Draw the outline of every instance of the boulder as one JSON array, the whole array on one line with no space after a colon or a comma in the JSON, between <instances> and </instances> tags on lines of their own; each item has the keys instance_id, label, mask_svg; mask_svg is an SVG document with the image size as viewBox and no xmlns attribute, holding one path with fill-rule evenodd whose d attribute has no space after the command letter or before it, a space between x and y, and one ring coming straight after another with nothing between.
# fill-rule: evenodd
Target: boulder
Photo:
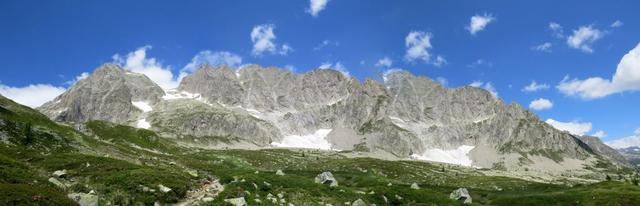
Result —
<instances>
[{"instance_id":1,"label":"boulder","mask_svg":"<svg viewBox=\"0 0 640 206\"><path fill-rule=\"evenodd\" d=\"M350 205L355 206L366 206L366 204L362 199L358 199L356 200Z\"/></svg>"},{"instance_id":2,"label":"boulder","mask_svg":"<svg viewBox=\"0 0 640 206\"><path fill-rule=\"evenodd\" d=\"M411 184L410 188L412 189L416 189L416 190L420 189L419 185L416 183L412 183L414 184Z\"/></svg>"},{"instance_id":3,"label":"boulder","mask_svg":"<svg viewBox=\"0 0 640 206\"><path fill-rule=\"evenodd\" d=\"M277 170L276 173L276 175L283 176L286 174L281 170Z\"/></svg>"},{"instance_id":4,"label":"boulder","mask_svg":"<svg viewBox=\"0 0 640 206\"><path fill-rule=\"evenodd\" d=\"M333 187L338 186L338 182L334 177L331 172L324 172L315 177L315 181L316 183L330 185L328 186Z\"/></svg>"},{"instance_id":5,"label":"boulder","mask_svg":"<svg viewBox=\"0 0 640 206\"><path fill-rule=\"evenodd\" d=\"M472 203L472 199L467 189L465 188L459 188L455 190L450 194L450 199L456 200L461 202L465 204L469 204Z\"/></svg>"},{"instance_id":6,"label":"boulder","mask_svg":"<svg viewBox=\"0 0 640 206\"><path fill-rule=\"evenodd\" d=\"M229 203L235 206L247 206L247 203L245 199L243 198L245 197L241 197L237 198L225 199L224 201Z\"/></svg>"},{"instance_id":7,"label":"boulder","mask_svg":"<svg viewBox=\"0 0 640 206\"><path fill-rule=\"evenodd\" d=\"M66 189L67 187L66 185L57 179L53 177L52 177L47 180L56 186L62 189Z\"/></svg>"},{"instance_id":8,"label":"boulder","mask_svg":"<svg viewBox=\"0 0 640 206\"><path fill-rule=\"evenodd\" d=\"M158 187L161 192L166 193L172 191L172 189L161 184L159 184Z\"/></svg>"},{"instance_id":9,"label":"boulder","mask_svg":"<svg viewBox=\"0 0 640 206\"><path fill-rule=\"evenodd\" d=\"M67 170L56 170L58 171L54 171L53 174L54 177L63 178L67 176Z\"/></svg>"},{"instance_id":10,"label":"boulder","mask_svg":"<svg viewBox=\"0 0 640 206\"><path fill-rule=\"evenodd\" d=\"M83 193L71 193L67 195L68 197L76 202L81 206L95 206L99 205L99 199L98 195Z\"/></svg>"}]
</instances>

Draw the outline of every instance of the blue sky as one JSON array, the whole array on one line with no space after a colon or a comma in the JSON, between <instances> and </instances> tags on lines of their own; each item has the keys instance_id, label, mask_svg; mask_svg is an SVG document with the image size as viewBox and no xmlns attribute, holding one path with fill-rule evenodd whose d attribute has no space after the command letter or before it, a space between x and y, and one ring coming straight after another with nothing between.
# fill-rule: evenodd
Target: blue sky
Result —
<instances>
[{"instance_id":1,"label":"blue sky","mask_svg":"<svg viewBox=\"0 0 640 206\"><path fill-rule=\"evenodd\" d=\"M446 80L448 88L472 85L495 89L500 99L529 107L533 100L538 100L534 111L544 120L553 119L553 124L583 134L606 133L605 140L634 136L634 131L640 127L640 93L633 91L640 90L640 61L634 51L640 52L640 18L638 1L460 1L423 1L341 0L317 1L315 10L311 9L313 1L106 1L53 1L9 0L0 2L0 91L4 95L28 104L35 105L66 89L73 80L104 63L117 61L131 70L153 68L168 72L176 79L194 59L229 62L239 65L251 63L291 68L298 72L304 72L324 65L341 68L357 79L381 79L383 73L393 68L400 68L435 79ZM523 91L533 80L542 85L538 91ZM142 57L141 64L127 66L127 60ZM617 67L626 54L624 68Z\"/></svg>"}]
</instances>

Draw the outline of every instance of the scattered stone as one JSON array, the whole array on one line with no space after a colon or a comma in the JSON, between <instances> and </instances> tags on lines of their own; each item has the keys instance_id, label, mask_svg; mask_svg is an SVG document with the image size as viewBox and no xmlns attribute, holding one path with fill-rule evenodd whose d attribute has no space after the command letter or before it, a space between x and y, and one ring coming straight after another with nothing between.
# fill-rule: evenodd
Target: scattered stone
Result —
<instances>
[{"instance_id":1,"label":"scattered stone","mask_svg":"<svg viewBox=\"0 0 640 206\"><path fill-rule=\"evenodd\" d=\"M89 194L94 195L98 194L93 190L90 190Z\"/></svg>"},{"instance_id":2,"label":"scattered stone","mask_svg":"<svg viewBox=\"0 0 640 206\"><path fill-rule=\"evenodd\" d=\"M358 199L351 204L353 206L366 206L366 204L362 199Z\"/></svg>"},{"instance_id":3,"label":"scattered stone","mask_svg":"<svg viewBox=\"0 0 640 206\"><path fill-rule=\"evenodd\" d=\"M372 195L375 194L375 190L374 192L373 190L368 193L368 194Z\"/></svg>"},{"instance_id":4,"label":"scattered stone","mask_svg":"<svg viewBox=\"0 0 640 206\"><path fill-rule=\"evenodd\" d=\"M414 189L419 190L420 188L417 183L413 183L413 185L412 183L410 187L412 188L410 189Z\"/></svg>"},{"instance_id":5,"label":"scattered stone","mask_svg":"<svg viewBox=\"0 0 640 206\"><path fill-rule=\"evenodd\" d=\"M53 177L49 178L48 181L52 183L56 186L62 189L66 189L67 187L66 185L61 182L57 179Z\"/></svg>"},{"instance_id":6,"label":"scattered stone","mask_svg":"<svg viewBox=\"0 0 640 206\"><path fill-rule=\"evenodd\" d=\"M367 194L363 191L356 191L357 194Z\"/></svg>"},{"instance_id":7,"label":"scattered stone","mask_svg":"<svg viewBox=\"0 0 640 206\"><path fill-rule=\"evenodd\" d=\"M404 199L400 196L396 194L395 197L397 200L401 200Z\"/></svg>"},{"instance_id":8,"label":"scattered stone","mask_svg":"<svg viewBox=\"0 0 640 206\"><path fill-rule=\"evenodd\" d=\"M276 173L276 175L283 176L286 174L281 170L277 170Z\"/></svg>"},{"instance_id":9,"label":"scattered stone","mask_svg":"<svg viewBox=\"0 0 640 206\"><path fill-rule=\"evenodd\" d=\"M252 183L253 187L256 189L258 189L258 185L254 183Z\"/></svg>"},{"instance_id":10,"label":"scattered stone","mask_svg":"<svg viewBox=\"0 0 640 206\"><path fill-rule=\"evenodd\" d=\"M96 206L100 203L98 202L99 198L97 195L96 195L84 193L71 193L67 195L68 197L76 202L81 206Z\"/></svg>"},{"instance_id":11,"label":"scattered stone","mask_svg":"<svg viewBox=\"0 0 640 206\"><path fill-rule=\"evenodd\" d=\"M262 201L261 200L256 198L255 200L254 198L254 202L258 203L262 203Z\"/></svg>"},{"instance_id":12,"label":"scattered stone","mask_svg":"<svg viewBox=\"0 0 640 206\"><path fill-rule=\"evenodd\" d=\"M268 187L271 187L271 184L265 181L263 181L263 184Z\"/></svg>"},{"instance_id":13,"label":"scattered stone","mask_svg":"<svg viewBox=\"0 0 640 206\"><path fill-rule=\"evenodd\" d=\"M245 199L243 198L245 197L241 197L237 198L225 199L224 201L229 203L235 206L247 206L247 203Z\"/></svg>"},{"instance_id":14,"label":"scattered stone","mask_svg":"<svg viewBox=\"0 0 640 206\"><path fill-rule=\"evenodd\" d=\"M259 171L255 171L254 174L259 174Z\"/></svg>"},{"instance_id":15,"label":"scattered stone","mask_svg":"<svg viewBox=\"0 0 640 206\"><path fill-rule=\"evenodd\" d=\"M210 202L214 201L214 198L212 197L205 197L200 200L203 202Z\"/></svg>"},{"instance_id":16,"label":"scattered stone","mask_svg":"<svg viewBox=\"0 0 640 206\"><path fill-rule=\"evenodd\" d=\"M338 186L338 182L334 177L331 172L324 172L315 177L315 181L316 183L330 185L328 186L333 187Z\"/></svg>"},{"instance_id":17,"label":"scattered stone","mask_svg":"<svg viewBox=\"0 0 640 206\"><path fill-rule=\"evenodd\" d=\"M472 203L472 199L467 189L465 188L459 188L455 190L450 194L450 199L457 200L465 204L469 204Z\"/></svg>"},{"instance_id":18,"label":"scattered stone","mask_svg":"<svg viewBox=\"0 0 640 206\"><path fill-rule=\"evenodd\" d=\"M188 169L186 170L188 174L194 177L198 177L198 174L197 170L194 170Z\"/></svg>"},{"instance_id":19,"label":"scattered stone","mask_svg":"<svg viewBox=\"0 0 640 206\"><path fill-rule=\"evenodd\" d=\"M386 196L382 195L382 197L385 203L388 203L388 200Z\"/></svg>"},{"instance_id":20,"label":"scattered stone","mask_svg":"<svg viewBox=\"0 0 640 206\"><path fill-rule=\"evenodd\" d=\"M389 187L393 185L392 183L388 183L387 186L389 186Z\"/></svg>"},{"instance_id":21,"label":"scattered stone","mask_svg":"<svg viewBox=\"0 0 640 206\"><path fill-rule=\"evenodd\" d=\"M67 175L67 170L65 169L61 170L58 170L53 172L53 176L60 178L65 178Z\"/></svg>"},{"instance_id":22,"label":"scattered stone","mask_svg":"<svg viewBox=\"0 0 640 206\"><path fill-rule=\"evenodd\" d=\"M284 194L283 193L279 193L277 194L278 198L284 198Z\"/></svg>"},{"instance_id":23,"label":"scattered stone","mask_svg":"<svg viewBox=\"0 0 640 206\"><path fill-rule=\"evenodd\" d=\"M172 189L161 184L159 184L158 187L161 192L166 193L172 191Z\"/></svg>"},{"instance_id":24,"label":"scattered stone","mask_svg":"<svg viewBox=\"0 0 640 206\"><path fill-rule=\"evenodd\" d=\"M143 185L139 185L139 187L141 187L143 192L148 192L153 193L157 190L153 189L152 189L148 187Z\"/></svg>"}]
</instances>

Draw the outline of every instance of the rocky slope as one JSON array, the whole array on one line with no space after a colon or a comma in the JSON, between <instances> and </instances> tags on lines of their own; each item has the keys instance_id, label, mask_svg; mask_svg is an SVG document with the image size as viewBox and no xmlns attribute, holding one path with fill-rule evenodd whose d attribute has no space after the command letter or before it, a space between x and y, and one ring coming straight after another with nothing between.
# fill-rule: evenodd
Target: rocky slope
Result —
<instances>
[{"instance_id":1,"label":"rocky slope","mask_svg":"<svg viewBox=\"0 0 640 206\"><path fill-rule=\"evenodd\" d=\"M68 91L39 109L52 119L65 122L81 122L94 119L128 124L161 132L163 136L189 140L216 140L196 143L192 146L211 147L219 146L262 147L303 147L360 151L383 156L439 161L478 167L490 167L508 170L580 170L593 163L601 156L612 161L624 163L615 152L606 146L555 129L516 103L506 104L486 91L475 87L445 88L431 79L400 71L385 75L382 82L371 80L361 82L333 70L320 69L297 75L284 69L251 65L238 69L222 66L203 65L192 74L184 78L176 90L164 91L144 76L125 72L115 65L105 65L95 71L89 78L80 81Z\"/></svg>"}]
</instances>

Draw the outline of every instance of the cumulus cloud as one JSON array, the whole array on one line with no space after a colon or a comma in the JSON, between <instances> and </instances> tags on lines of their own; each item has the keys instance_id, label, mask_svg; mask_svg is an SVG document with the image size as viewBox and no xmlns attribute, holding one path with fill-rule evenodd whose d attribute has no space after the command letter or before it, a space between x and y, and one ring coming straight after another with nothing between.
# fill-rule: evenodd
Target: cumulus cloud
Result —
<instances>
[{"instance_id":1,"label":"cumulus cloud","mask_svg":"<svg viewBox=\"0 0 640 206\"><path fill-rule=\"evenodd\" d=\"M65 82L66 85L73 85L77 82L88 77L89 75L89 73L88 72L84 72L82 73L74 78L75 79L70 80Z\"/></svg>"},{"instance_id":2,"label":"cumulus cloud","mask_svg":"<svg viewBox=\"0 0 640 206\"><path fill-rule=\"evenodd\" d=\"M529 108L535 110L543 110L550 109L553 107L553 103L550 100L542 98L537 98L539 99L534 100L529 104Z\"/></svg>"},{"instance_id":3,"label":"cumulus cloud","mask_svg":"<svg viewBox=\"0 0 640 206\"><path fill-rule=\"evenodd\" d=\"M405 39L406 53L403 59L408 62L414 62L417 60L421 60L427 63L432 64L439 67L447 63L446 59L443 57L438 55L435 59L432 60L429 50L433 47L430 41L432 37L431 33L419 31L412 31L407 35Z\"/></svg>"},{"instance_id":4,"label":"cumulus cloud","mask_svg":"<svg viewBox=\"0 0 640 206\"><path fill-rule=\"evenodd\" d=\"M589 122L579 122L575 121L569 122L563 122L557 121L553 119L547 119L545 122L550 125L559 130L568 132L575 135L582 136L584 135L592 129L592 124Z\"/></svg>"},{"instance_id":5,"label":"cumulus cloud","mask_svg":"<svg viewBox=\"0 0 640 206\"><path fill-rule=\"evenodd\" d=\"M153 81L159 86L164 89L169 89L176 88L179 82L177 80L174 76L169 66L165 67L158 61L154 58L147 58L146 51L152 48L151 46L146 46L139 48L135 51L128 53L125 57L118 54L114 55L113 58L114 62L122 66L126 70L137 73L143 74Z\"/></svg>"},{"instance_id":6,"label":"cumulus cloud","mask_svg":"<svg viewBox=\"0 0 640 206\"><path fill-rule=\"evenodd\" d=\"M480 81L475 81L468 85L470 86L484 89L488 91L493 96L497 98L498 97L498 93L494 86L493 86L491 82L485 82L487 83Z\"/></svg>"},{"instance_id":7,"label":"cumulus cloud","mask_svg":"<svg viewBox=\"0 0 640 206\"><path fill-rule=\"evenodd\" d=\"M602 138L603 138L607 136L606 132L602 131L604 130L600 130L596 132L590 135L592 136Z\"/></svg>"},{"instance_id":8,"label":"cumulus cloud","mask_svg":"<svg viewBox=\"0 0 640 206\"><path fill-rule=\"evenodd\" d=\"M624 23L619 20L617 20L611 24L610 27L615 28L620 27L624 25Z\"/></svg>"},{"instance_id":9,"label":"cumulus cloud","mask_svg":"<svg viewBox=\"0 0 640 206\"><path fill-rule=\"evenodd\" d=\"M209 50L203 50L197 54L192 58L191 62L181 69L180 74L178 79L181 79L189 73L193 72L197 69L199 65L205 64L216 65L227 65L234 68L238 68L242 63L242 57L236 54L230 52L224 51L213 52Z\"/></svg>"},{"instance_id":10,"label":"cumulus cloud","mask_svg":"<svg viewBox=\"0 0 640 206\"><path fill-rule=\"evenodd\" d=\"M465 28L470 32L471 35L475 35L478 32L484 30L487 25L492 22L496 19L489 14L485 14L483 15L475 15L471 17L469 25Z\"/></svg>"},{"instance_id":11,"label":"cumulus cloud","mask_svg":"<svg viewBox=\"0 0 640 206\"><path fill-rule=\"evenodd\" d=\"M553 43L547 42L546 42L539 45L534 45L536 46L531 47L531 50L535 51L544 52L551 52L552 44Z\"/></svg>"},{"instance_id":12,"label":"cumulus cloud","mask_svg":"<svg viewBox=\"0 0 640 206\"><path fill-rule=\"evenodd\" d=\"M587 100L601 98L613 94L628 91L635 91L640 90L640 43L636 47L623 56L618 65L616 71L611 80L598 77L593 77L582 80L576 79L569 79L569 77L565 77L557 86L557 88L560 92L570 96L577 96Z\"/></svg>"},{"instance_id":13,"label":"cumulus cloud","mask_svg":"<svg viewBox=\"0 0 640 206\"><path fill-rule=\"evenodd\" d=\"M547 84L538 84L534 79L529 85L525 86L522 90L524 92L535 92L537 91L549 89L551 87Z\"/></svg>"},{"instance_id":14,"label":"cumulus cloud","mask_svg":"<svg viewBox=\"0 0 640 206\"><path fill-rule=\"evenodd\" d=\"M605 32L597 29L590 25L588 26L582 26L575 30L574 30L572 35L568 37L566 41L570 48L578 49L586 53L591 53L594 51L592 47L593 43L602 38L605 34Z\"/></svg>"},{"instance_id":15,"label":"cumulus cloud","mask_svg":"<svg viewBox=\"0 0 640 206\"><path fill-rule=\"evenodd\" d=\"M329 0L310 0L310 4L308 9L305 11L310 14L314 17L317 17L320 11L324 10Z\"/></svg>"},{"instance_id":16,"label":"cumulus cloud","mask_svg":"<svg viewBox=\"0 0 640 206\"><path fill-rule=\"evenodd\" d=\"M49 84L34 84L23 87L13 87L1 84L0 85L0 94L20 104L35 108L53 99L59 95L66 91L66 89L62 87L53 86Z\"/></svg>"},{"instance_id":17,"label":"cumulus cloud","mask_svg":"<svg viewBox=\"0 0 640 206\"><path fill-rule=\"evenodd\" d=\"M264 24L260 25L254 26L250 35L253 46L252 54L255 56L262 56L266 52L273 54L286 55L292 52L293 48L289 45L285 43L279 46L275 41L276 37L274 33L275 25L271 24Z\"/></svg>"},{"instance_id":18,"label":"cumulus cloud","mask_svg":"<svg viewBox=\"0 0 640 206\"><path fill-rule=\"evenodd\" d=\"M329 62L324 62L326 63L322 63L319 67L321 69L332 69L341 72L344 76L349 77L350 77L350 73L349 72L345 66L339 62L334 63L336 64Z\"/></svg>"},{"instance_id":19,"label":"cumulus cloud","mask_svg":"<svg viewBox=\"0 0 640 206\"><path fill-rule=\"evenodd\" d=\"M610 141L606 142L606 144L613 148L618 149L626 148L631 147L640 147L640 128L639 128L635 130L633 135L615 140Z\"/></svg>"},{"instance_id":20,"label":"cumulus cloud","mask_svg":"<svg viewBox=\"0 0 640 206\"><path fill-rule=\"evenodd\" d=\"M386 57L383 58L378 60L378 62L374 65L377 67L391 67L392 65L392 60L390 58Z\"/></svg>"},{"instance_id":21,"label":"cumulus cloud","mask_svg":"<svg viewBox=\"0 0 640 206\"><path fill-rule=\"evenodd\" d=\"M559 24L555 22L550 22L548 26L551 31L552 31L552 35L557 38L564 38L564 34L563 27Z\"/></svg>"}]
</instances>

